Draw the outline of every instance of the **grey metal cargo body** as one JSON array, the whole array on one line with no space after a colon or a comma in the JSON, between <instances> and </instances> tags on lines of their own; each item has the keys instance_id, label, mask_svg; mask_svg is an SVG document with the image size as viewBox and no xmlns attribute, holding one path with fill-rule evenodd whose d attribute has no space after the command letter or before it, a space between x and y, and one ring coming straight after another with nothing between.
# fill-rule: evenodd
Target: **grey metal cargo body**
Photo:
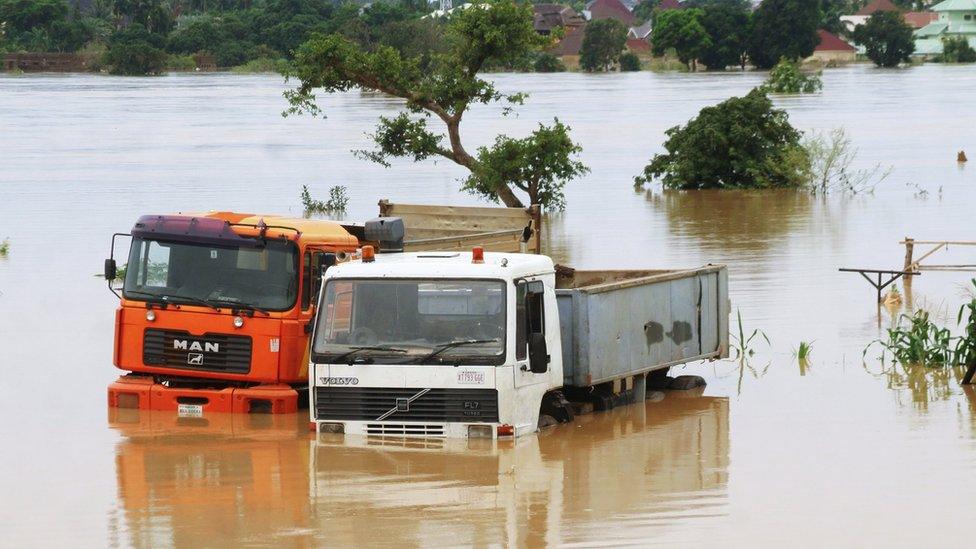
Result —
<instances>
[{"instance_id":1,"label":"grey metal cargo body","mask_svg":"<svg viewBox=\"0 0 976 549\"><path fill-rule=\"evenodd\" d=\"M561 268L557 272L557 305L559 310L565 386L586 387L693 361L728 357L729 311L727 267L710 265L699 269L659 271L577 271Z\"/></svg>"}]
</instances>

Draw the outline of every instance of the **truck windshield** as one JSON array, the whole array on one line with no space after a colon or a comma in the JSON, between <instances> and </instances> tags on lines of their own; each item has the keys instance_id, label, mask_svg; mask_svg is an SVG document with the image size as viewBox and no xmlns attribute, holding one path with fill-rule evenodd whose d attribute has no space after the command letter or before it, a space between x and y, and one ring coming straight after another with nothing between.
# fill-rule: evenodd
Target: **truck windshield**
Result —
<instances>
[{"instance_id":1,"label":"truck windshield","mask_svg":"<svg viewBox=\"0 0 976 549\"><path fill-rule=\"evenodd\" d=\"M132 244L126 270L123 291L127 299L147 301L156 298L163 298L174 303L195 303L210 302L213 306L228 307L238 306L277 311L287 310L295 304L298 284L296 246L290 242L270 240L262 247L225 246L134 238Z\"/></svg>"},{"instance_id":2,"label":"truck windshield","mask_svg":"<svg viewBox=\"0 0 976 549\"><path fill-rule=\"evenodd\" d=\"M504 363L505 335L505 284L500 280L356 280L334 279L327 283L323 304L318 318L313 350L317 363L335 360L406 364L472 364L495 365Z\"/></svg>"}]
</instances>

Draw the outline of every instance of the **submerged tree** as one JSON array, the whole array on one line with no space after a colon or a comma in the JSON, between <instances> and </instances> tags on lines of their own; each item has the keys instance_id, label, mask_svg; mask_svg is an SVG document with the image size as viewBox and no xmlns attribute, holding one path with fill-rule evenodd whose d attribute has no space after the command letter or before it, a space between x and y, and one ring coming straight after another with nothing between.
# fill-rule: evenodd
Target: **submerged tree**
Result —
<instances>
[{"instance_id":1,"label":"submerged tree","mask_svg":"<svg viewBox=\"0 0 976 549\"><path fill-rule=\"evenodd\" d=\"M665 153L655 155L635 182L641 186L659 177L665 187L682 189L800 187L809 180L810 160L800 143L801 134L789 122L786 112L775 108L762 90L756 88L744 97L733 97L717 105L705 108L684 127L673 127L666 131Z\"/></svg>"},{"instance_id":2,"label":"submerged tree","mask_svg":"<svg viewBox=\"0 0 976 549\"><path fill-rule=\"evenodd\" d=\"M542 125L527 138L515 139L501 134L492 146L482 147L473 156L462 145L460 129L463 116L472 104L504 101L512 105L522 104L524 93L504 94L478 75L485 66L509 64L528 55L547 43L534 30L531 4L517 4L511 0L490 0L455 12L450 16L445 29L448 51L434 55L422 66L420 57L406 57L393 48L381 45L369 51L339 35L316 35L296 51L294 76L301 82L298 88L285 93L292 106L287 113L319 113L314 92L319 87L330 93L356 89L376 91L405 100L408 111L393 117L382 117L373 137L377 148L360 152L360 156L387 166L392 158L407 157L419 161L433 157L444 157L468 169L471 173L463 182L463 189L514 208L525 206L514 190L523 190L531 199L550 209L562 207L562 189L566 182L585 173L588 169L574 158L581 149L569 138L569 128L557 121L551 126ZM427 126L431 117L439 118L446 127L447 135L436 133Z\"/></svg>"},{"instance_id":3,"label":"submerged tree","mask_svg":"<svg viewBox=\"0 0 976 549\"><path fill-rule=\"evenodd\" d=\"M853 35L855 41L866 48L866 54L877 66L889 68L898 66L900 63L909 61L911 55L915 50L915 45L912 28L904 19L902 13L889 11L878 11L871 16L866 23L855 28Z\"/></svg>"},{"instance_id":4,"label":"submerged tree","mask_svg":"<svg viewBox=\"0 0 976 549\"><path fill-rule=\"evenodd\" d=\"M626 44L628 29L620 22L614 19L599 19L586 25L580 52L580 67L587 72L610 71L616 67Z\"/></svg>"},{"instance_id":5,"label":"submerged tree","mask_svg":"<svg viewBox=\"0 0 976 549\"><path fill-rule=\"evenodd\" d=\"M821 12L818 2L807 0L764 0L752 15L752 25L748 48L749 58L756 67L764 69L772 68L781 58L796 59L803 59L811 55L819 42L818 29L821 22Z\"/></svg>"},{"instance_id":6,"label":"submerged tree","mask_svg":"<svg viewBox=\"0 0 976 549\"><path fill-rule=\"evenodd\" d=\"M657 55L663 55L668 49L674 49L680 61L694 71L698 58L713 44L701 20L705 12L699 9L684 9L682 10L666 10L658 14L652 35L653 52Z\"/></svg>"}]
</instances>

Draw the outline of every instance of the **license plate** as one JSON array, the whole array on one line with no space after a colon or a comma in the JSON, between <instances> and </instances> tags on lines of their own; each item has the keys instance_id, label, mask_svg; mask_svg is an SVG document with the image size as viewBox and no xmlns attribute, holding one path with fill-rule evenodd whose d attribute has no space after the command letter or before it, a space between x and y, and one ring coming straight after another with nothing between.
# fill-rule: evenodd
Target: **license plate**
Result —
<instances>
[{"instance_id":1,"label":"license plate","mask_svg":"<svg viewBox=\"0 0 976 549\"><path fill-rule=\"evenodd\" d=\"M203 416L203 406L195 404L178 404L178 408L177 412L179 417L194 417L194 418Z\"/></svg>"}]
</instances>

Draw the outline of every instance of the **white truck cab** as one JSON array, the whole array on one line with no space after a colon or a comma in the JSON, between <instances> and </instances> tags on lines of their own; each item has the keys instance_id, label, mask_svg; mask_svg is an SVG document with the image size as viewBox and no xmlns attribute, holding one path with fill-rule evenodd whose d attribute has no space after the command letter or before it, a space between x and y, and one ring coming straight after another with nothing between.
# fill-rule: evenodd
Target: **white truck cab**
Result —
<instances>
[{"instance_id":1,"label":"white truck cab","mask_svg":"<svg viewBox=\"0 0 976 549\"><path fill-rule=\"evenodd\" d=\"M577 272L563 268L559 276L551 258L541 255L484 252L477 247L471 252L432 252L380 254L364 249L362 260L342 263L326 270L310 351L310 413L318 431L374 436L439 437L480 437L519 436L534 432L547 408L570 409L560 390L620 382L673 364L727 355L727 318L722 323L720 296L727 291L724 266L687 271L631 271ZM690 282L700 276L698 284L687 283L689 297L671 296L673 282ZM667 292L667 307L655 310L651 290ZM686 308L690 317L672 323L672 317ZM714 314L702 316L703 295L707 310L714 301ZM687 308L671 306L675 300L691 304ZM607 307L595 300L610 297ZM702 329L702 319L716 325ZM557 306L557 279L562 285ZM563 371L568 361L574 371ZM697 298L697 321L693 316Z\"/></svg>"}]
</instances>

